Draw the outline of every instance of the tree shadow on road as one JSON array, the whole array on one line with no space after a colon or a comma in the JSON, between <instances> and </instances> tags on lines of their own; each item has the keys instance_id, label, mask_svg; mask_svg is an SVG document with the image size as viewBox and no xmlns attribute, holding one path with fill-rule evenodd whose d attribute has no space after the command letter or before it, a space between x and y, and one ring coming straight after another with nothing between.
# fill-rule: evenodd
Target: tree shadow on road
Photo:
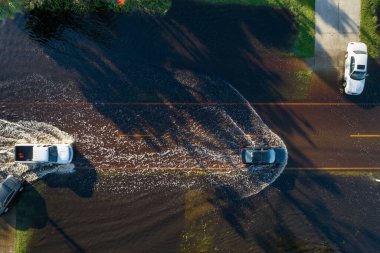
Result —
<instances>
[{"instance_id":1,"label":"tree shadow on road","mask_svg":"<svg viewBox=\"0 0 380 253\"><path fill-rule=\"evenodd\" d=\"M95 169L87 159L75 148L74 147L74 151L75 157L73 161L75 167L73 171L59 171L56 173L52 173L45 176L41 179L48 187L53 188L68 188L77 195L83 198L91 198L93 194L95 184L97 180L97 173Z\"/></svg>"},{"instance_id":2,"label":"tree shadow on road","mask_svg":"<svg viewBox=\"0 0 380 253\"><path fill-rule=\"evenodd\" d=\"M82 18L74 17L68 22L68 16L58 17L60 22L48 23L52 27L41 29L48 24L39 21L51 18L52 13L38 12L30 13L26 20L26 27L32 39L39 41L51 58L67 69L74 70L80 74L78 85L83 95L103 115L114 122L123 133L138 132L152 134L157 137L167 133L177 146L183 146L189 155L193 155L194 146L188 146L187 136L183 138L175 131L177 122L182 126L188 125L189 117L208 129L196 112L188 110L185 117L182 110L171 109L169 114L153 116L148 113L140 113L129 110L121 118L116 111L105 107L101 103L134 102L153 102L166 103L170 102L199 103L221 102L226 103L241 102L241 98L232 92L225 89L218 90L218 84L209 85L210 81L203 77L201 73L211 76L210 80L224 80L231 84L250 102L270 101L275 102L284 100L279 90L285 81L281 73L274 71L263 63L263 58L274 58L284 53L285 48L291 47L297 33L297 27L290 11L286 9L261 6L231 5L213 5L190 1L175 1L166 16L149 16L138 13L127 15L115 15L107 13L90 14ZM280 110L271 112L276 119L297 131L305 119L296 120L297 114L288 109L286 115ZM158 138L154 140L146 138L146 144L159 153L168 143ZM188 85L178 80L177 70L192 71L194 84L189 76ZM218 127L226 134L231 131L218 123ZM255 125L246 122L247 128L254 129ZM300 151L297 155L307 159ZM301 126L310 129L307 123ZM310 140L302 129L303 136ZM216 136L212 129L209 134ZM218 145L226 145L220 141ZM125 121L126 116L130 121Z\"/></svg>"},{"instance_id":3,"label":"tree shadow on road","mask_svg":"<svg viewBox=\"0 0 380 253\"><path fill-rule=\"evenodd\" d=\"M370 203L371 208L358 209L358 205L364 201L368 201L367 197L376 198L376 193L369 189L363 189L368 179L361 177L333 176L325 173L298 171L285 172L271 187L254 196L244 198L231 188L227 186L219 187L208 200L220 213L224 220L238 236L255 248L259 248L266 252L275 251L316 251L331 252L340 251L359 252L365 249L375 250L379 238L377 232L378 226L367 226L372 222L370 217L375 218L379 203ZM358 184L359 179L360 190L356 190L351 187ZM354 240L357 235L361 240ZM223 242L218 247L223 248ZM363 216L362 210L366 210Z\"/></svg>"},{"instance_id":4,"label":"tree shadow on road","mask_svg":"<svg viewBox=\"0 0 380 253\"><path fill-rule=\"evenodd\" d=\"M97 175L96 171L85 157L76 150L75 155L74 163L85 168L72 171L67 171L63 170L48 174L32 184L26 183L22 192L12 201L10 215L15 215L15 224L12 219L6 219L6 221L18 231L26 231L33 229L28 236L32 236L35 234L43 234L50 225L54 231L62 236L73 251L82 252L85 250L70 235L65 232L65 229L60 226L58 222L54 220L54 216L49 216L48 209L44 194L48 194L52 193L47 188L68 188L77 195L82 198L90 198L93 194L94 185L97 180ZM30 241L33 246L34 241Z\"/></svg>"}]
</instances>

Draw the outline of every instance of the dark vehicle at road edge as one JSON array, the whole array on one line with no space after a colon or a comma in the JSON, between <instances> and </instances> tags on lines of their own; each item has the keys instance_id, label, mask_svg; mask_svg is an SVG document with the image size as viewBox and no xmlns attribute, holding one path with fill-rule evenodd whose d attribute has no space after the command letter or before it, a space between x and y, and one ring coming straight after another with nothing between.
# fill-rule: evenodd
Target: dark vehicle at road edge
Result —
<instances>
[{"instance_id":1,"label":"dark vehicle at road edge","mask_svg":"<svg viewBox=\"0 0 380 253\"><path fill-rule=\"evenodd\" d=\"M12 175L8 175L4 181L0 184L0 216L8 211L8 206L11 201L16 195L17 193L22 191L23 189L23 180L17 177Z\"/></svg>"}]
</instances>

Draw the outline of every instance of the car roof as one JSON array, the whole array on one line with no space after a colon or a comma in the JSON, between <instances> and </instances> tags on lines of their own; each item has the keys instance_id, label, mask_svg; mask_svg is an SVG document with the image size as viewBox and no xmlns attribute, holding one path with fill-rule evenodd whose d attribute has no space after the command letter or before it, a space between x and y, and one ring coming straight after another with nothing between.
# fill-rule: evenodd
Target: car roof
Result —
<instances>
[{"instance_id":1,"label":"car roof","mask_svg":"<svg viewBox=\"0 0 380 253\"><path fill-rule=\"evenodd\" d=\"M262 162L273 162L275 153L273 149L254 149L252 153L252 160L254 160Z\"/></svg>"},{"instance_id":2,"label":"car roof","mask_svg":"<svg viewBox=\"0 0 380 253\"><path fill-rule=\"evenodd\" d=\"M356 66L358 65L362 65L366 66L367 64L367 55L365 54L354 54L355 62Z\"/></svg>"}]
</instances>

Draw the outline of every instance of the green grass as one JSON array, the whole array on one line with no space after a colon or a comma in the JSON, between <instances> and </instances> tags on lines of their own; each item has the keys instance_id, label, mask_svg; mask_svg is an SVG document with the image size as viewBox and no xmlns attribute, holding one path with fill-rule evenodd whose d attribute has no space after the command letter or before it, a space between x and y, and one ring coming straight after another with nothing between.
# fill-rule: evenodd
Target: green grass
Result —
<instances>
[{"instance_id":1,"label":"green grass","mask_svg":"<svg viewBox=\"0 0 380 253\"><path fill-rule=\"evenodd\" d=\"M29 185L25 186L24 191L20 194L16 203L16 228L15 249L17 253L27 252L29 248L29 244L32 240L33 234L34 229L39 229L44 227L47 223L47 214L46 205L44 200L40 194L45 188L43 183L39 182L33 186Z\"/></svg>"},{"instance_id":2,"label":"green grass","mask_svg":"<svg viewBox=\"0 0 380 253\"><path fill-rule=\"evenodd\" d=\"M18 253L23 253L28 251L28 245L32 238L32 234L31 230L21 231L22 230L17 230L16 233L16 243L15 252Z\"/></svg>"},{"instance_id":3,"label":"green grass","mask_svg":"<svg viewBox=\"0 0 380 253\"><path fill-rule=\"evenodd\" d=\"M181 241L180 252L184 253L193 252L213 252L215 248L215 242L213 236L215 232L213 228L215 225L210 214L214 212L215 208L208 202L209 196L205 192L197 190L190 190L186 193L185 200L185 219L184 230L181 235L182 239Z\"/></svg>"},{"instance_id":4,"label":"green grass","mask_svg":"<svg viewBox=\"0 0 380 253\"><path fill-rule=\"evenodd\" d=\"M380 0L362 0L361 5L361 10L360 33L360 40L367 44L369 56L373 58L380 58L380 34L376 32L376 27L378 23L378 19L376 13L376 11L380 9Z\"/></svg>"},{"instance_id":5,"label":"green grass","mask_svg":"<svg viewBox=\"0 0 380 253\"><path fill-rule=\"evenodd\" d=\"M11 1L5 0L0 0L0 20L2 20L6 18L10 18L14 17L14 15L22 10L24 4L24 0L15 0Z\"/></svg>"},{"instance_id":6,"label":"green grass","mask_svg":"<svg viewBox=\"0 0 380 253\"><path fill-rule=\"evenodd\" d=\"M286 76L284 76L288 81L285 85L278 88L278 92L280 93L282 98L288 101L303 101L308 99L310 91L311 83L311 79L313 74L312 70L308 70L306 71L302 71L290 72L282 73Z\"/></svg>"},{"instance_id":7,"label":"green grass","mask_svg":"<svg viewBox=\"0 0 380 253\"><path fill-rule=\"evenodd\" d=\"M285 8L290 10L295 16L296 21L298 25L298 35L294 43L294 47L290 49L290 54L299 57L314 57L314 49L315 19L314 15L315 9L315 0L199 0L197 1L213 4L233 4L256 5L263 5L272 6L276 8Z\"/></svg>"},{"instance_id":8,"label":"green grass","mask_svg":"<svg viewBox=\"0 0 380 253\"><path fill-rule=\"evenodd\" d=\"M165 14L171 5L171 0L125 0L124 4L121 6L118 5L117 0L112 0L108 1L98 0L87 1L83 0L41 0L39 1L26 1L27 3L28 9L37 9L49 11L61 11L88 12L100 10L107 10L117 12L129 12L137 10L153 14L158 13Z\"/></svg>"},{"instance_id":9,"label":"green grass","mask_svg":"<svg viewBox=\"0 0 380 253\"><path fill-rule=\"evenodd\" d=\"M50 11L64 11L81 13L86 12L91 12L101 10L106 10L116 12L130 12L136 10L151 14L165 14L171 6L171 0L125 0L125 3L120 8L116 0L95 0L91 1L81 0L0 0L0 19L12 17L19 12L35 10ZM200 0L198 1L213 4L234 4L263 5L272 6L276 8L287 8L294 14L297 22L299 31L293 47L289 49L289 54L301 57L312 57L314 53L314 16L315 0ZM369 2L377 0L365 0Z\"/></svg>"},{"instance_id":10,"label":"green grass","mask_svg":"<svg viewBox=\"0 0 380 253\"><path fill-rule=\"evenodd\" d=\"M83 0L0 0L0 20L7 18L12 18L17 13L34 10L45 11L53 11L68 12L81 13L98 11L103 10L117 12L130 12L136 10L151 14L165 14L169 9L171 5L171 0L125 0L125 3L121 6L119 6L117 0L93 0L89 1Z\"/></svg>"}]
</instances>

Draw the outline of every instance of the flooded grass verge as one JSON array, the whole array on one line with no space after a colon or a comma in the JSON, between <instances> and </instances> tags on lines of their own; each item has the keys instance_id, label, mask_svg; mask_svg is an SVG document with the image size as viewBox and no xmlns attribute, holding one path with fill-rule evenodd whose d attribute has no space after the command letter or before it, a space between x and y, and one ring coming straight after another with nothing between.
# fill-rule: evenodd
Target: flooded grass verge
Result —
<instances>
[{"instance_id":1,"label":"flooded grass verge","mask_svg":"<svg viewBox=\"0 0 380 253\"><path fill-rule=\"evenodd\" d=\"M380 16L380 0L362 0L361 5L360 31L360 40L368 45L368 49L369 55L373 58L380 58L380 34L379 30L380 20L379 22Z\"/></svg>"},{"instance_id":2,"label":"flooded grass verge","mask_svg":"<svg viewBox=\"0 0 380 253\"><path fill-rule=\"evenodd\" d=\"M290 101L298 101L307 100L309 96L313 72L312 70L308 70L306 71L286 72L284 78L284 80L289 79L289 81L285 83L287 84L285 85L281 86L280 85L278 90L282 97L287 100Z\"/></svg>"},{"instance_id":3,"label":"flooded grass verge","mask_svg":"<svg viewBox=\"0 0 380 253\"><path fill-rule=\"evenodd\" d=\"M44 190L44 186L40 181L33 186L31 185L26 185L24 190L17 202L16 211L16 228L15 251L17 253L23 253L29 251L29 245L32 241L33 237L33 233L35 229L43 228L46 224L46 218L45 203L40 194Z\"/></svg>"},{"instance_id":4,"label":"flooded grass verge","mask_svg":"<svg viewBox=\"0 0 380 253\"><path fill-rule=\"evenodd\" d=\"M212 230L214 222L210 218L208 214L215 211L215 209L210 202L208 202L209 197L204 191L196 190L189 190L185 195L185 219L184 230L182 233L181 252L210 252L214 250L216 246L214 240L213 234L217 231Z\"/></svg>"},{"instance_id":5,"label":"flooded grass verge","mask_svg":"<svg viewBox=\"0 0 380 253\"><path fill-rule=\"evenodd\" d=\"M23 253L28 251L28 245L32 238L32 231L26 230L28 231L23 231L17 230L16 235L16 240L15 244L16 244L15 248L15 252L18 253Z\"/></svg>"},{"instance_id":6,"label":"flooded grass verge","mask_svg":"<svg viewBox=\"0 0 380 253\"><path fill-rule=\"evenodd\" d=\"M294 47L289 49L290 50L289 54L299 57L310 57L314 56L314 48L315 20L314 16L315 6L315 0L307 0L303 1L295 0L232 0L201 0L199 1L214 4L231 4L254 5L265 5L272 6L276 8L285 8L291 11L295 16L296 22L297 20L298 34L296 38L295 37Z\"/></svg>"},{"instance_id":7,"label":"flooded grass verge","mask_svg":"<svg viewBox=\"0 0 380 253\"><path fill-rule=\"evenodd\" d=\"M151 14L165 14L169 9L171 5L171 0L134 0L130 1L120 0L114 0L104 1L100 0L92 1L85 1L81 0L77 1L73 0L68 1L62 0L49 0L51 1L44 0L40 1L26 0L9 0L0 2L0 20L7 18L12 18L17 13L31 11L54 12L60 12L87 13L97 11L107 11L128 13L136 10Z\"/></svg>"}]
</instances>

